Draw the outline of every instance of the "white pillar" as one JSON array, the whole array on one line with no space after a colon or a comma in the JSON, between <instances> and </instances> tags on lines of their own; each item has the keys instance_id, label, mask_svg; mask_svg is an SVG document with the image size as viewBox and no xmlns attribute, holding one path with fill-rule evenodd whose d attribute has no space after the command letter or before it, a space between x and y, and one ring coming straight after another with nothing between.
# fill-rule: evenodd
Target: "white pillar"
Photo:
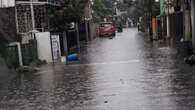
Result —
<instances>
[{"instance_id":1,"label":"white pillar","mask_svg":"<svg viewBox=\"0 0 195 110\"><path fill-rule=\"evenodd\" d=\"M65 50L65 56L69 55L68 54L68 50L67 39L67 33L65 31L63 34L63 41L64 47L63 54Z\"/></svg>"},{"instance_id":2,"label":"white pillar","mask_svg":"<svg viewBox=\"0 0 195 110\"><path fill-rule=\"evenodd\" d=\"M18 42L12 42L14 43L10 43L9 46L16 46L18 51L18 55L19 63L20 66L23 66L23 61L21 48L21 44Z\"/></svg>"},{"instance_id":3,"label":"white pillar","mask_svg":"<svg viewBox=\"0 0 195 110\"><path fill-rule=\"evenodd\" d=\"M20 43L17 43L18 53L20 66L23 66L23 62L22 55L21 47Z\"/></svg>"}]
</instances>

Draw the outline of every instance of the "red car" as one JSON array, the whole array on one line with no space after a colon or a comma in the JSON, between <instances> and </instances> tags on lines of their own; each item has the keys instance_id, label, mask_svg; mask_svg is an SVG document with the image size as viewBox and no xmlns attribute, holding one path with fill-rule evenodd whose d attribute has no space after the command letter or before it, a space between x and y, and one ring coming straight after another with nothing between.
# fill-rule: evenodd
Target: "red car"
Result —
<instances>
[{"instance_id":1,"label":"red car","mask_svg":"<svg viewBox=\"0 0 195 110\"><path fill-rule=\"evenodd\" d=\"M98 30L97 31L99 32L97 32L100 37L103 37L110 36L108 37L115 36L116 32L115 33L116 30L112 22L101 22Z\"/></svg>"}]
</instances>

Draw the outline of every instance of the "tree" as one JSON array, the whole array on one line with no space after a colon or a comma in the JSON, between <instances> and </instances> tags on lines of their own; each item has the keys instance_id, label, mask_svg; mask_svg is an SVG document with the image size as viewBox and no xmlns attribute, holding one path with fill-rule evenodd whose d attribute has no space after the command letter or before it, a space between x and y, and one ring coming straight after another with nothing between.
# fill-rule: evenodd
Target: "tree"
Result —
<instances>
[{"instance_id":1,"label":"tree","mask_svg":"<svg viewBox=\"0 0 195 110\"><path fill-rule=\"evenodd\" d=\"M156 16L160 14L160 5L159 3L154 1L155 0L137 0L135 3L136 7L135 12L134 11L136 18L142 17L144 21L143 20L144 24L143 23L144 27L146 27L150 28L151 26L151 21L153 16Z\"/></svg>"},{"instance_id":2,"label":"tree","mask_svg":"<svg viewBox=\"0 0 195 110\"><path fill-rule=\"evenodd\" d=\"M112 8L107 7L108 6L110 5L111 6L112 5L110 1L109 3L108 1L106 2L105 1L101 0L94 0L94 4L92 8L93 8L94 12L94 17L98 20L102 20L103 18L107 18L112 16L113 14ZM106 5L106 4L107 3L107 6Z\"/></svg>"},{"instance_id":3,"label":"tree","mask_svg":"<svg viewBox=\"0 0 195 110\"><path fill-rule=\"evenodd\" d=\"M130 7L134 5L134 1L132 0L124 0L124 4L127 4L128 7Z\"/></svg>"},{"instance_id":4,"label":"tree","mask_svg":"<svg viewBox=\"0 0 195 110\"><path fill-rule=\"evenodd\" d=\"M56 10L57 9L52 9L50 13L52 14L50 14L52 29L54 31L64 31L67 27L68 29L69 24L72 22L77 22L81 21L84 17L84 11L86 4L90 1L88 0L62 0L62 4L61 7L60 7Z\"/></svg>"}]
</instances>

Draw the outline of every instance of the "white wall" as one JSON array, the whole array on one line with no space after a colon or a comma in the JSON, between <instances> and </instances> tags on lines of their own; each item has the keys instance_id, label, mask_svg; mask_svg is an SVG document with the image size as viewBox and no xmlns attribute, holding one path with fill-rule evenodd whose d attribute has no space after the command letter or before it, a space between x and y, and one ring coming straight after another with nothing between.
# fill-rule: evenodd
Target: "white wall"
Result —
<instances>
[{"instance_id":1,"label":"white wall","mask_svg":"<svg viewBox=\"0 0 195 110\"><path fill-rule=\"evenodd\" d=\"M38 52L38 58L41 60L46 60L48 62L53 62L52 57L51 43L50 34L49 32L39 32L41 33L36 33L37 44Z\"/></svg>"},{"instance_id":2,"label":"white wall","mask_svg":"<svg viewBox=\"0 0 195 110\"><path fill-rule=\"evenodd\" d=\"M15 4L15 0L0 0L0 8L5 7L13 7Z\"/></svg>"}]
</instances>

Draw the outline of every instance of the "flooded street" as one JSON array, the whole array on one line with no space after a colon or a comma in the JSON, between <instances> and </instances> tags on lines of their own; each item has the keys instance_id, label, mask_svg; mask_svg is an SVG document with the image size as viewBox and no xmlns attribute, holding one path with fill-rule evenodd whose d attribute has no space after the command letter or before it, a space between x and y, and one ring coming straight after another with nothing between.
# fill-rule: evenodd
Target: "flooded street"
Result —
<instances>
[{"instance_id":1,"label":"flooded street","mask_svg":"<svg viewBox=\"0 0 195 110\"><path fill-rule=\"evenodd\" d=\"M152 44L148 42L142 33L138 33L136 28L129 29L125 29L123 33L118 34L113 39L101 38L97 38L84 48L82 49L81 62L67 65L59 64L54 66L48 65L42 67L40 72L32 74L19 75L8 83L4 84L1 84L0 91L0 110L191 110L195 109L195 68L183 63L183 60L179 59L176 50L167 46L162 43L155 42Z\"/></svg>"}]
</instances>

